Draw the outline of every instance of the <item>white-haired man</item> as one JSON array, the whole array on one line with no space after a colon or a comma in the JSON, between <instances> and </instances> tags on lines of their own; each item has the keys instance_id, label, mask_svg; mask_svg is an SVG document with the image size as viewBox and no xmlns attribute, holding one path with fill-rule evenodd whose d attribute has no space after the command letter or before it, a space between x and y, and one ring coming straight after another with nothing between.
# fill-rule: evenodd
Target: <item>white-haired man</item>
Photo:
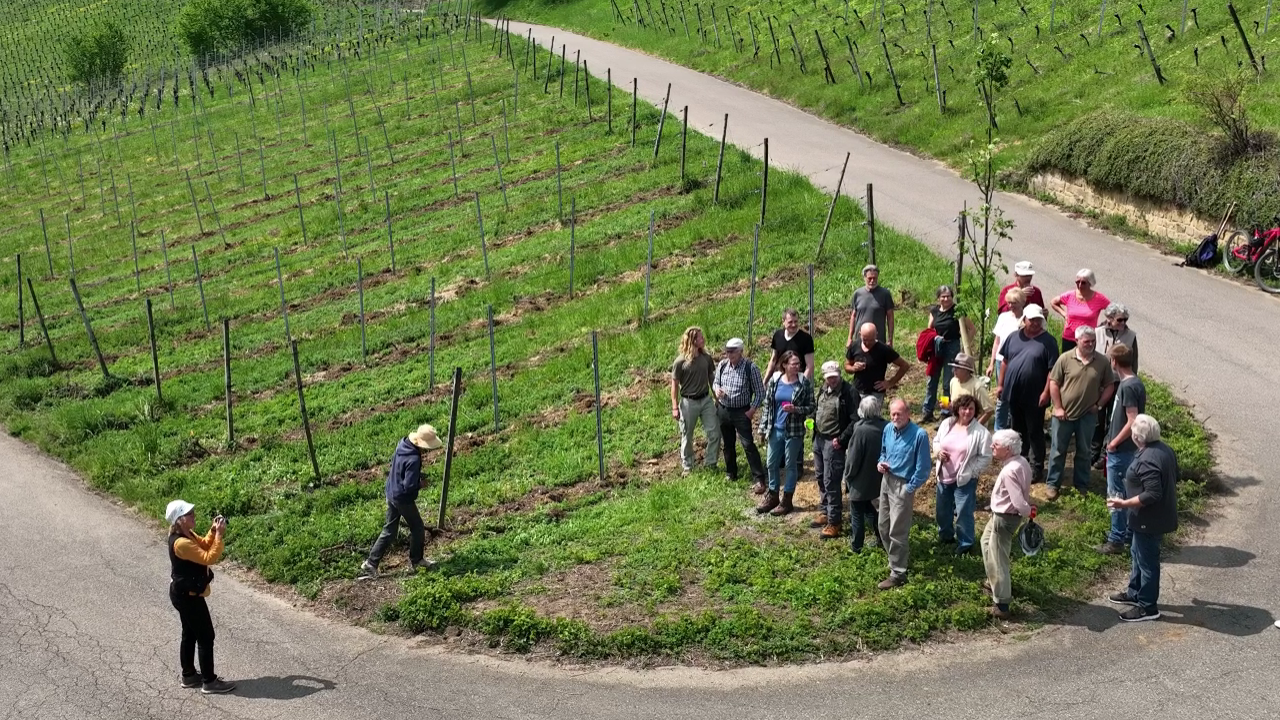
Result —
<instances>
[{"instance_id":1,"label":"white-haired man","mask_svg":"<svg viewBox=\"0 0 1280 720\"><path fill-rule=\"evenodd\" d=\"M1161 441L1160 424L1150 415L1140 414L1133 421L1131 435L1138 451L1128 469L1125 479L1127 498L1109 498L1107 504L1110 509L1129 512L1128 527L1132 534L1131 547L1132 565L1128 589L1108 596L1112 603L1131 606L1119 616L1122 621L1133 622L1153 620L1160 618L1158 607L1160 584L1160 548L1163 535L1176 531L1178 524L1176 484L1179 474L1176 457L1172 449Z\"/></svg>"},{"instance_id":2,"label":"white-haired man","mask_svg":"<svg viewBox=\"0 0 1280 720\"><path fill-rule=\"evenodd\" d=\"M739 470L736 449L737 442L741 442L753 482L753 493L762 495L766 489L766 474L760 453L753 436L752 425L755 415L764 398L764 387L760 371L751 360L745 357L743 339L734 337L725 344L725 356L716 367L712 381L712 386L718 409L722 449L725 460L726 476L729 481L737 482Z\"/></svg>"},{"instance_id":3,"label":"white-haired man","mask_svg":"<svg viewBox=\"0 0 1280 720\"><path fill-rule=\"evenodd\" d=\"M994 459L1002 465L991 492L991 517L983 533L981 544L988 585L993 598L992 615L1000 619L1007 619L1010 615L1009 604L1011 600L1010 557L1012 542L1023 519L1031 514L1032 507L1030 500L1031 468L1026 458L1021 455L1022 445L1021 435L1010 429L1001 429L994 434L992 449Z\"/></svg>"},{"instance_id":4,"label":"white-haired man","mask_svg":"<svg viewBox=\"0 0 1280 720\"><path fill-rule=\"evenodd\" d=\"M1052 500L1057 498L1061 488L1068 447L1074 440L1073 481L1076 489L1082 493L1087 491L1090 477L1090 445L1101 408L1110 402L1115 392L1115 375L1107 358L1095 352L1096 343L1095 330L1090 326L1080 326L1074 332L1076 343L1074 348L1058 357L1049 378L1049 390L1053 405L1051 428L1051 446L1047 479L1047 497Z\"/></svg>"}]
</instances>

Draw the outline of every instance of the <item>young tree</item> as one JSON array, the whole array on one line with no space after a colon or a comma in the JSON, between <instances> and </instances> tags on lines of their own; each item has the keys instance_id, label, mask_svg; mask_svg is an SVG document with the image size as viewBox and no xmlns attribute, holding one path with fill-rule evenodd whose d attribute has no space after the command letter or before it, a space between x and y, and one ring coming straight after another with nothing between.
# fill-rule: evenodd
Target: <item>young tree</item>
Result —
<instances>
[{"instance_id":1,"label":"young tree","mask_svg":"<svg viewBox=\"0 0 1280 720\"><path fill-rule=\"evenodd\" d=\"M997 92L1005 88L1009 81L1008 71L1012 63L1011 57L1003 51L1002 37L992 34L978 48L973 79L979 90L980 95L986 107L989 127L998 131L995 109Z\"/></svg>"},{"instance_id":2,"label":"young tree","mask_svg":"<svg viewBox=\"0 0 1280 720\"><path fill-rule=\"evenodd\" d=\"M96 28L74 35L64 42L63 52L69 80L92 87L118 83L123 75L129 52L128 41L123 30L113 22L109 21Z\"/></svg>"},{"instance_id":3,"label":"young tree","mask_svg":"<svg viewBox=\"0 0 1280 720\"><path fill-rule=\"evenodd\" d=\"M976 355L979 359L988 353L990 340L987 330L993 290L997 287L997 270L1002 275L1008 272L999 249L1001 242L1012 240L1011 231L1015 223L1004 216L1003 210L993 202L997 187L994 158L997 152L998 141L993 139L989 127L987 144L972 151L967 159L971 169L971 176L982 196L982 203L979 207L962 212L960 221L969 227L970 232L957 238L958 255L969 259L977 276L975 283L976 299L972 293L965 293L960 314L980 318Z\"/></svg>"}]
</instances>

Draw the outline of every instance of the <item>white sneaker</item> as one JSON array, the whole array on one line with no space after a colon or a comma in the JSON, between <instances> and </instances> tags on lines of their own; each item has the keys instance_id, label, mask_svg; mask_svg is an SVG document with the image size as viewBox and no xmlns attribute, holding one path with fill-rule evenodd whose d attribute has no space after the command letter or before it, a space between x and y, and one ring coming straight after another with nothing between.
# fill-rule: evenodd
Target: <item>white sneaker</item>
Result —
<instances>
[{"instance_id":1,"label":"white sneaker","mask_svg":"<svg viewBox=\"0 0 1280 720\"><path fill-rule=\"evenodd\" d=\"M359 580L375 579L378 575L377 568L367 561L361 563L360 570L356 579Z\"/></svg>"}]
</instances>

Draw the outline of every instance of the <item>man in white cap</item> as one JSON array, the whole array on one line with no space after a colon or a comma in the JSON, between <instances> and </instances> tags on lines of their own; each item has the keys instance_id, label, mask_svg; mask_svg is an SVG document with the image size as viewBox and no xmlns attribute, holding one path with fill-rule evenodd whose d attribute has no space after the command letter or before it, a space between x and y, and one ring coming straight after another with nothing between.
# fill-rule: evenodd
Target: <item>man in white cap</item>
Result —
<instances>
[{"instance_id":1,"label":"man in white cap","mask_svg":"<svg viewBox=\"0 0 1280 720\"><path fill-rule=\"evenodd\" d=\"M376 578L378 565L398 533L400 519L404 520L409 529L410 541L409 558L414 569L431 569L435 564L433 560L423 558L425 529L416 502L422 483L422 461L427 451L437 450L444 446L431 424L424 424L399 441L392 459L385 489L387 508L384 525L366 560L362 563L358 579Z\"/></svg>"},{"instance_id":2,"label":"man in white cap","mask_svg":"<svg viewBox=\"0 0 1280 720\"><path fill-rule=\"evenodd\" d=\"M1042 308L1045 307L1044 299L1040 289L1032 283L1035 272L1031 261L1020 261L1014 265L1014 278L1015 282L1002 288L998 298L998 312L1003 313L1010 310L1010 305L1006 301L1006 295L1008 291L1016 287L1022 289L1027 305L1034 304Z\"/></svg>"},{"instance_id":3,"label":"man in white cap","mask_svg":"<svg viewBox=\"0 0 1280 720\"><path fill-rule=\"evenodd\" d=\"M839 538L842 521L843 500L841 487L844 474L845 450L851 440L859 403L859 396L853 385L842 378L841 365L835 361L827 361L821 367L823 381L817 393L814 420L814 468L821 499L821 512L811 521L811 527L821 528L821 538L825 540Z\"/></svg>"},{"instance_id":4,"label":"man in white cap","mask_svg":"<svg viewBox=\"0 0 1280 720\"><path fill-rule=\"evenodd\" d=\"M1045 480L1045 456L1044 411L1050 400L1049 376L1058 358L1058 345L1046 330L1042 306L1031 304L1024 309L1022 329L1010 334L1000 347L1001 369L995 394L1010 408L1011 427L1022 437L1022 455L1031 461L1033 483Z\"/></svg>"},{"instance_id":5,"label":"man in white cap","mask_svg":"<svg viewBox=\"0 0 1280 720\"><path fill-rule=\"evenodd\" d=\"M759 450L755 442L752 430L754 416L764 398L764 386L760 372L751 360L745 357L743 339L734 337L725 344L725 356L717 365L712 378L712 389L715 396L727 479L734 482L739 478L735 436L742 444L753 481L753 493L762 495L766 489L766 474Z\"/></svg>"},{"instance_id":6,"label":"man in white cap","mask_svg":"<svg viewBox=\"0 0 1280 720\"><path fill-rule=\"evenodd\" d=\"M209 595L213 574L210 567L221 559L224 549L225 519L220 516L215 518L207 534L202 537L194 533L195 516L194 505L178 498L166 506L165 518L170 527L167 544L171 568L170 601L180 617L182 631L180 645L181 686L185 688L200 688L203 694L227 693L236 688L234 684L223 680L215 674L213 653L215 634L206 599ZM199 648L200 673L195 668L197 644Z\"/></svg>"}]
</instances>

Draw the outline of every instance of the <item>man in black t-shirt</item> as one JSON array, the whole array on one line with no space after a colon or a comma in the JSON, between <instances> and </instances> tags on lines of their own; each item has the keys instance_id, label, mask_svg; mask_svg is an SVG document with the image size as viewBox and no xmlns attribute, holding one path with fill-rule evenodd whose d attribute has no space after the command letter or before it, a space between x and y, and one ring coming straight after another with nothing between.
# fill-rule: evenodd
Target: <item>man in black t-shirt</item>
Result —
<instances>
[{"instance_id":1,"label":"man in black t-shirt","mask_svg":"<svg viewBox=\"0 0 1280 720\"><path fill-rule=\"evenodd\" d=\"M869 322L863 324L859 330L859 341L848 348L846 354L845 370L855 376L854 385L861 396L875 395L883 400L886 393L894 389L909 368L909 362L903 358L891 347L879 341L876 326ZM887 371L890 365L896 366L896 370L892 378L886 379Z\"/></svg>"},{"instance_id":2,"label":"man in black t-shirt","mask_svg":"<svg viewBox=\"0 0 1280 720\"><path fill-rule=\"evenodd\" d=\"M763 380L767 383L775 371L782 371L779 360L784 352L789 351L795 352L801 361L801 373L813 381L815 345L812 336L800 327L798 311L788 307L783 314L783 327L774 333L771 343L771 356Z\"/></svg>"}]
</instances>

